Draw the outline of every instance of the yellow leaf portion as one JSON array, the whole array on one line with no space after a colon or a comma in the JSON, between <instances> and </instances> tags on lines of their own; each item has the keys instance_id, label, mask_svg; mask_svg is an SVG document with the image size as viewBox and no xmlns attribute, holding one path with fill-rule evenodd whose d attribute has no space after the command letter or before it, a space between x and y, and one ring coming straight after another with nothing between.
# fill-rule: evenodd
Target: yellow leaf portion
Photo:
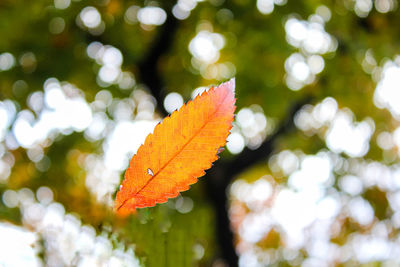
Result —
<instances>
[{"instance_id":1,"label":"yellow leaf portion","mask_svg":"<svg viewBox=\"0 0 400 267\"><path fill-rule=\"evenodd\" d=\"M135 211L136 208L140 208L153 206L157 203L164 203L170 198L175 197L182 191L188 190L190 185L197 182L197 178L205 174L204 170L209 169L214 161L218 159L217 153L219 148L226 144L226 139L232 126L235 100L234 94L235 80L233 79L215 88L211 88L183 106L179 110L174 112L155 127L154 132L148 135L144 143L132 158L129 166L125 173L125 178L119 191L116 196L115 207L118 213L125 214Z\"/></svg>"}]
</instances>

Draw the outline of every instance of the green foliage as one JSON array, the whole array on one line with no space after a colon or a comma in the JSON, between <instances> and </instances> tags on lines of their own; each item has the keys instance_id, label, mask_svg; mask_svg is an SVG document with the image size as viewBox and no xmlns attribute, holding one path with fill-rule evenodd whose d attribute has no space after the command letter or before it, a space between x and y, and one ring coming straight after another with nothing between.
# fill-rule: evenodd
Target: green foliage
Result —
<instances>
[{"instance_id":1,"label":"green foliage","mask_svg":"<svg viewBox=\"0 0 400 267\"><path fill-rule=\"evenodd\" d=\"M368 152L354 156L342 150L335 151L327 143L327 135L331 129L329 122L313 129L284 132L274 139L271 155L266 155L244 173L236 173L230 178L254 184L262 176L272 177L269 181L276 193L283 188L290 188L290 174L277 167L279 153L285 150L293 152L299 161L296 170L300 170L301 161L308 156L329 153L332 166L329 181L323 185L323 194L339 198L340 210L333 220L329 242L344 249L359 235L375 235L374 228L384 227L387 232L384 240L394 243L398 240L399 202L394 196L399 194L398 181L394 174L398 167L398 144L386 147L378 144L380 134L386 132L393 138L395 129L400 125L397 117L386 108L378 108L374 96L386 62L395 61L400 52L400 11L397 0L366 1L373 6L367 13L356 10L356 1L344 0L329 1L289 0L283 5L275 5L271 14L262 14L254 1L246 0L225 1L221 0L198 1L188 17L182 20L176 19L171 11L177 1L102 0L80 1L45 0L23 1L4 0L0 2L0 101L11 100L18 112L29 109L34 123L41 119L41 109L35 110L29 102L34 92L45 93L45 83L50 78L56 78L62 86L69 84L77 88L63 90L68 98L80 97L90 104L91 111L107 118L106 126L101 130L97 139L89 136L86 129L52 129L44 138L29 146L20 145L13 129L16 116L5 130L4 139L0 128L0 212L0 222L10 222L40 232L23 218L22 203L14 207L5 200L5 192L19 192L23 188L29 188L35 194L43 186L51 189L54 201L62 204L68 214L76 216L83 224L92 226L100 236L110 228L107 238L116 240L114 246L133 249L140 262L147 266L209 266L224 257L217 235L215 208L208 198L208 188L202 180L182 196L193 200L193 208L187 212L180 212L175 201L142 210L128 218L117 218L110 204L124 171L106 172L106 161L95 161L102 158L107 148L107 141L120 121L138 122L144 119L154 121L164 116L162 97L171 92L179 92L187 101L195 88L216 84L236 75L237 112L246 107L265 113L269 129L262 132L263 141L271 137L295 103L307 97L312 108L328 97L334 98L340 110L350 110L353 122L367 121L373 125L372 135L368 140ZM236 251L243 254L249 247L270 259L262 263L283 266L297 266L312 257L306 245L296 248L292 258L286 248L291 246L285 239L285 231L277 224L257 242L244 242L239 230L244 217L254 211L228 189L227 193L237 213L231 222L235 237L231 242L241 248ZM330 12L330 18L318 25L332 38L334 49L319 53L296 47L288 42L285 24L291 17L303 22L320 21L315 15L322 3ZM108 83L102 82L99 74L104 64L88 55L88 46L95 42L114 47L121 52L123 59L120 70L131 78L129 86L123 86L121 80ZM292 91L287 81L289 71L285 68L286 60L296 52L307 58L314 54L322 57L325 66L311 81ZM197 61L188 46L201 30L221 34L224 44L218 51L219 59L208 64ZM137 20L137 9L150 5L164 8L168 18L161 26L147 25ZM361 198L372 208L373 220L364 225L350 216L346 207L351 200ZM335 266L378 266L395 262L384 258L364 262L352 254L347 258L333 260ZM96 7L101 17L100 27L88 28L79 18L82 10L89 6ZM340 180L347 175L354 175L361 179L362 190L353 195L342 189ZM162 43L158 50L153 48L171 18L175 24L168 43ZM102 189L106 188L103 196L88 180L104 173ZM1 57L5 53L11 53L15 61L10 68L3 71ZM357 176L362 170L368 167L379 166L371 176L375 182ZM101 108L102 96L99 92L111 94L111 101ZM386 13L379 9L382 2L394 4ZM391 186L378 184L390 172ZM145 80L149 76L162 84L157 88ZM144 67L143 62L150 62L153 55L156 59L151 69ZM222 154L222 160L235 159L229 151ZM128 103L129 108L117 112L120 103ZM56 8L55 4L71 3L65 8ZM34 160L36 153L43 153L38 160ZM44 261L50 252L44 251ZM0 113L0 127L4 120ZM274 206L268 200L265 205Z\"/></svg>"}]
</instances>

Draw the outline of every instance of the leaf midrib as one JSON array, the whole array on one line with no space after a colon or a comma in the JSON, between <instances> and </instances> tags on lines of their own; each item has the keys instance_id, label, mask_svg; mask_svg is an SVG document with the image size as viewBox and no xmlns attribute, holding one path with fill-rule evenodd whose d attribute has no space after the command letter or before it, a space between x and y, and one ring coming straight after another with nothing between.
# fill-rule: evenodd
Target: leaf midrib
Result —
<instances>
[{"instance_id":1,"label":"leaf midrib","mask_svg":"<svg viewBox=\"0 0 400 267\"><path fill-rule=\"evenodd\" d=\"M184 149L203 129L210 121L219 110L222 105L223 102L225 101L229 91L227 91L221 102L218 106L216 110L208 117L206 121L192 137L183 145L181 149L176 152L171 158L145 183L131 198L127 198L117 209L118 210L123 206L124 206L127 201L136 196L156 177L160 172L168 166L170 162L176 158Z\"/></svg>"}]
</instances>

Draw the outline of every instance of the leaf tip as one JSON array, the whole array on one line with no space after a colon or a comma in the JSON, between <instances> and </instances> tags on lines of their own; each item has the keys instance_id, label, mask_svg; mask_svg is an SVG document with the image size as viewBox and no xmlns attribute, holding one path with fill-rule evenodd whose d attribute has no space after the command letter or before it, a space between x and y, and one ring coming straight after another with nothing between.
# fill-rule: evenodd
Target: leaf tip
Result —
<instances>
[{"instance_id":1,"label":"leaf tip","mask_svg":"<svg viewBox=\"0 0 400 267\"><path fill-rule=\"evenodd\" d=\"M230 89L231 89L234 94L235 92L236 78L234 77L232 78L227 82L226 83Z\"/></svg>"}]
</instances>

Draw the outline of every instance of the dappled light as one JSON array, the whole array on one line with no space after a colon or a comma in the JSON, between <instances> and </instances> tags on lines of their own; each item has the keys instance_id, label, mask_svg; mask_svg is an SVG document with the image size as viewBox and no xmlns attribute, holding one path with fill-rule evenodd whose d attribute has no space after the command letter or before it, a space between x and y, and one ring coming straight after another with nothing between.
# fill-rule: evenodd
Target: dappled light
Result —
<instances>
[{"instance_id":1,"label":"dappled light","mask_svg":"<svg viewBox=\"0 0 400 267\"><path fill-rule=\"evenodd\" d=\"M50 78L45 82L43 99L38 98L31 101L37 101L31 105L37 105L39 100L44 102L43 107L38 115L38 119L36 119L31 111L27 110L22 110L17 114L12 130L18 144L25 148L30 148L42 142L47 138L52 137L53 131L68 134L72 131L81 131L88 127L92 119L92 112L86 101L81 96L79 90L69 83L61 84L54 78Z\"/></svg>"},{"instance_id":2,"label":"dappled light","mask_svg":"<svg viewBox=\"0 0 400 267\"><path fill-rule=\"evenodd\" d=\"M273 132L274 126L273 120L266 117L263 110L261 106L255 104L247 108L243 108L237 112L237 114L231 134L228 138L228 142L227 146L228 150L234 154L240 153L244 148L246 146L253 150L259 147L269 133Z\"/></svg>"},{"instance_id":3,"label":"dappled light","mask_svg":"<svg viewBox=\"0 0 400 267\"><path fill-rule=\"evenodd\" d=\"M219 59L219 51L223 48L224 44L224 39L221 35L216 33L212 33L208 31L200 31L192 40L189 44L189 50L195 58L205 64L209 64L214 63Z\"/></svg>"},{"instance_id":4,"label":"dappled light","mask_svg":"<svg viewBox=\"0 0 400 267\"><path fill-rule=\"evenodd\" d=\"M397 260L397 254L400 248L397 242L393 242L386 239L390 227L397 227L396 215L391 222L384 223L374 222L374 210L368 201L361 197L361 193L376 185L381 186L382 190L397 191L399 186L386 185L367 180L372 178L370 174L375 171L382 173L381 167L374 163L366 165L362 162L347 163L360 170L352 175L346 175L341 178L339 183L342 193L330 188L333 182L333 174L338 160L334 154L319 152L316 157L297 153L302 158L300 166L296 154L287 151L280 153L277 159L270 163L278 165L272 169L276 172L290 170L288 188L280 188L271 176L263 176L250 185L242 180L235 181L231 187L233 202L231 209L232 222L239 227L238 231L240 238L239 248L247 249L240 260L247 261L247 257L254 257L257 262L264 264L274 264L278 258L264 257L260 258L255 245L270 233L278 231L282 234L284 251L290 250L294 253L289 262L295 261L302 256L293 252L300 247L305 246L312 259L323 265L341 262L354 257L363 263L376 260L380 261ZM354 234L344 246L339 246L331 241L336 235L328 230L337 227L340 220L346 217L365 227L372 227L370 233ZM282 154L293 163L289 165L279 165L279 158ZM398 180L395 177L397 170L388 171L388 182ZM249 210L247 215L243 217L243 208L239 202L244 202ZM392 199L392 205L398 205L397 200ZM263 192L262 197L257 197L257 192ZM320 247L326 248L321 252ZM248 249L251 244L252 249Z\"/></svg>"},{"instance_id":5,"label":"dappled light","mask_svg":"<svg viewBox=\"0 0 400 267\"><path fill-rule=\"evenodd\" d=\"M299 49L301 53L293 53L285 62L285 68L288 74L286 78L286 82L289 88L293 90L299 90L305 85L312 83L315 79L315 75L323 71L325 64L324 59L319 55L336 51L337 41L323 29L325 22L329 21L331 15L329 9L325 6L319 6L316 11L316 14L311 15L307 21L299 20L294 16L288 19L285 24L286 38L289 44Z\"/></svg>"},{"instance_id":6,"label":"dappled light","mask_svg":"<svg viewBox=\"0 0 400 267\"><path fill-rule=\"evenodd\" d=\"M1 54L0 55L0 71L6 71L12 68L15 64L15 59L13 55L10 53L6 52Z\"/></svg>"},{"instance_id":7,"label":"dappled light","mask_svg":"<svg viewBox=\"0 0 400 267\"><path fill-rule=\"evenodd\" d=\"M150 7L145 7L138 10L137 15L138 20L143 24L148 25L162 25L165 21L167 16L164 10L158 7L152 7L148 6Z\"/></svg>"},{"instance_id":8,"label":"dappled light","mask_svg":"<svg viewBox=\"0 0 400 267\"><path fill-rule=\"evenodd\" d=\"M382 108L387 108L397 120L400 118L400 105L399 101L400 97L398 87L400 80L400 68L398 64L400 61L400 56L397 56L395 62L390 61L386 62L381 71L382 72L381 76L382 76L381 80L378 83L375 91L374 98L374 102L377 107Z\"/></svg>"},{"instance_id":9,"label":"dappled light","mask_svg":"<svg viewBox=\"0 0 400 267\"><path fill-rule=\"evenodd\" d=\"M257 9L258 9L260 13L264 14L264 15L272 13L274 9L274 6L277 5L279 6L284 5L287 3L287 0L257 0Z\"/></svg>"},{"instance_id":10,"label":"dappled light","mask_svg":"<svg viewBox=\"0 0 400 267\"><path fill-rule=\"evenodd\" d=\"M55 266L66 265L89 266L97 265L130 266L140 266L133 252L132 248L125 248L123 244L120 244L115 248L108 237L111 233L103 232L97 235L95 229L89 225L83 225L80 219L74 214L66 213L63 205L53 201L53 192L47 187L41 187L36 191L36 195L29 189L23 188L18 191L8 190L3 193L3 201L8 208L20 207L24 227L35 230L36 234L28 231L22 228L4 224L0 225L2 236L8 238L3 238L0 242L0 246L7 257L0 257L1 262L11 266L26 264L30 266L40 266L40 260L37 255L37 250L44 249L49 252L47 261L48 265ZM39 244L39 236L43 240L45 247L41 248Z\"/></svg>"},{"instance_id":11,"label":"dappled light","mask_svg":"<svg viewBox=\"0 0 400 267\"><path fill-rule=\"evenodd\" d=\"M233 266L247 267L270 266L400 266L400 70L400 12L398 0L365 0L309 1L265 0L247 1L235 0L115 1L38 0L34 1L0 1L0 266ZM177 150L179 137L187 134L183 129L202 120L208 122L211 115L206 112L211 102L205 103L202 112L189 117L183 114L186 124L171 133L171 138L149 144L143 169L146 176L159 180L160 184L138 188L138 175L131 159L163 120L201 95L209 95L215 86L234 78L236 84L234 122L216 124L210 131L192 133L192 140L201 137L192 150L184 144ZM175 157L183 161L185 148L193 155L190 164L177 161L175 168L164 177L160 174L173 159L163 160L172 148ZM115 199L118 191L124 191L129 197L121 205L133 207L129 216L117 212ZM211 145L217 146L203 173L189 168L203 160ZM167 192L154 207L141 208L136 202L151 200L161 189ZM221 142L224 146L215 145L214 130L222 127L229 129ZM177 184L185 169L199 180ZM215 103L215 116L221 116L224 101ZM130 179L129 186L120 184L127 175ZM172 188L178 189L179 195L168 192Z\"/></svg>"},{"instance_id":12,"label":"dappled light","mask_svg":"<svg viewBox=\"0 0 400 267\"><path fill-rule=\"evenodd\" d=\"M164 100L164 106L166 110L170 113L180 108L183 104L183 100L182 96L179 93L173 92L167 95Z\"/></svg>"},{"instance_id":13,"label":"dappled light","mask_svg":"<svg viewBox=\"0 0 400 267\"><path fill-rule=\"evenodd\" d=\"M197 2L201 2L203 0L178 0L176 4L174 5L172 9L172 13L176 18L180 20L184 20L188 18L189 17L192 10L197 6Z\"/></svg>"}]
</instances>

